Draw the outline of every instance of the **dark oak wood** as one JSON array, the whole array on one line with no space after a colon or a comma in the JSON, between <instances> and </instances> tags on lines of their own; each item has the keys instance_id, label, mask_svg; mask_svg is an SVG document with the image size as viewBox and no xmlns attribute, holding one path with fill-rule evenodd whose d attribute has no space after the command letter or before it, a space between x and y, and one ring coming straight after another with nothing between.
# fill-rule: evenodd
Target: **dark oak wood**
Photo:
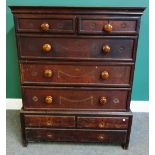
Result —
<instances>
[{"instance_id":1,"label":"dark oak wood","mask_svg":"<svg viewBox=\"0 0 155 155\"><path fill-rule=\"evenodd\" d=\"M34 32L51 33L74 33L75 31L75 17L70 15L64 18L64 16L57 16L59 17L54 16L47 19L43 17L37 18L27 17L23 17L16 19L18 20L17 31L20 32ZM42 24L46 23L50 26L49 27L48 30L44 31L41 27Z\"/></svg>"},{"instance_id":2,"label":"dark oak wood","mask_svg":"<svg viewBox=\"0 0 155 155\"><path fill-rule=\"evenodd\" d=\"M49 111L43 110L39 111L35 110L27 111L29 110L24 110L22 106L22 109L20 111L21 115L27 114L28 115L42 115L63 116L61 115L66 116L86 116L101 117L110 117L108 116L115 117L131 117L132 120L132 114L131 110L127 111L118 111L120 112L112 111L114 112L109 111L97 110L99 111L93 110L82 110L78 111L80 110L75 110L73 109L72 111L64 110L53 110L53 109Z\"/></svg>"},{"instance_id":3,"label":"dark oak wood","mask_svg":"<svg viewBox=\"0 0 155 155\"><path fill-rule=\"evenodd\" d=\"M130 112L108 112L92 113L84 112L80 114L78 111L77 113L73 112L67 113L62 116L62 112L58 113L60 111L54 112L56 111L48 111L50 112L42 111L21 111L21 123L25 122L26 127L21 129L23 129L24 136L23 138L25 146L26 146L28 142L41 142L39 141L46 142L64 141L67 142L99 142L118 143L122 145L124 149L127 149L128 144L130 135L128 130L124 130L129 124L129 128L131 128L131 122L128 120L132 120L132 113ZM111 123L106 125L110 126L108 130L102 129L98 130L86 129L87 130L82 129L78 129L80 125L74 126L72 126L72 129L69 129L68 126L64 126L65 128L57 128L52 128L46 125L46 121L42 121L47 119L51 121L51 117L54 121L60 122L58 124L60 125L61 120L57 120L61 117L66 119L68 125L68 118L69 118L72 124L75 116L75 122L77 119L77 124L79 124L79 119L87 117L90 121L94 118L92 117L104 120L107 124L108 122ZM118 125L112 125L112 121L114 122L111 118L115 119L117 124ZM120 124L120 123L122 119L126 119L126 122L121 125ZM34 121L34 119L39 119L39 121Z\"/></svg>"},{"instance_id":4,"label":"dark oak wood","mask_svg":"<svg viewBox=\"0 0 155 155\"><path fill-rule=\"evenodd\" d=\"M131 61L133 59L132 54L133 49L137 38L136 37L124 38L119 37L111 38L99 38L93 37L89 38L83 37L76 37L76 38L71 36L69 37L61 37L61 38L57 36L51 37L53 36L35 35L18 35L17 37L19 53L20 58L37 59L63 59L63 60L67 59L72 59L77 60L81 59L86 60L89 58L91 60L95 60L122 59L120 60L126 59ZM43 44L50 44L52 48L50 52L44 52L42 48ZM109 45L111 49L112 50L108 53L104 53L103 48L104 45Z\"/></svg>"},{"instance_id":5,"label":"dark oak wood","mask_svg":"<svg viewBox=\"0 0 155 155\"><path fill-rule=\"evenodd\" d=\"M27 129L26 132L26 137L27 141L33 142L36 141L60 141L65 142L63 141L70 142L97 142L101 143L106 142L114 142L120 144L124 143L126 139L127 133L127 131L126 130L120 131L105 131L87 130L55 130L47 129L41 128L43 129Z\"/></svg>"},{"instance_id":6,"label":"dark oak wood","mask_svg":"<svg viewBox=\"0 0 155 155\"><path fill-rule=\"evenodd\" d=\"M88 110L80 110L80 111L76 109L76 110L73 109L72 111L64 110L50 110L48 111L44 110L40 111L34 110L27 111L29 110L24 110L23 107L20 111L21 115L27 114L28 115L50 115L54 116L52 115L68 116L73 116L71 115L78 116L88 116L101 117L99 116L104 117L110 117L108 116L115 117L131 117L132 119L132 114L131 110L123 112L124 111L114 112L116 111L111 112L113 111L107 111L99 110L101 111L90 110L92 111Z\"/></svg>"},{"instance_id":7,"label":"dark oak wood","mask_svg":"<svg viewBox=\"0 0 155 155\"><path fill-rule=\"evenodd\" d=\"M26 147L28 143L26 139L25 129L25 125L24 116L22 112L21 111L20 116L21 129L22 143L24 147Z\"/></svg>"},{"instance_id":8,"label":"dark oak wood","mask_svg":"<svg viewBox=\"0 0 155 155\"><path fill-rule=\"evenodd\" d=\"M127 137L126 142L121 146L125 149L128 149L130 138L131 129L132 125L133 116L132 114L129 118L129 125L127 133Z\"/></svg>"},{"instance_id":9,"label":"dark oak wood","mask_svg":"<svg viewBox=\"0 0 155 155\"><path fill-rule=\"evenodd\" d=\"M142 15L144 10L145 10L145 7L85 7L79 6L81 7L67 6L10 6L11 10L14 15L21 14L56 14L92 14L96 15L101 14L106 14L121 15L119 14L126 15L135 15L140 16Z\"/></svg>"},{"instance_id":10,"label":"dark oak wood","mask_svg":"<svg viewBox=\"0 0 155 155\"><path fill-rule=\"evenodd\" d=\"M18 60L20 68L20 79L22 91L23 106L20 114L23 145L27 146L28 142L81 142L118 143L126 150L129 144L132 121L132 113L130 110L130 104L136 57L136 53L139 34L141 16L145 8L141 7L68 7L36 6L10 6L14 18L18 55Z\"/></svg>"},{"instance_id":11,"label":"dark oak wood","mask_svg":"<svg viewBox=\"0 0 155 155\"><path fill-rule=\"evenodd\" d=\"M82 128L91 128L106 129L127 129L128 127L128 118L126 117L78 117L77 120L77 127Z\"/></svg>"},{"instance_id":12,"label":"dark oak wood","mask_svg":"<svg viewBox=\"0 0 155 155\"><path fill-rule=\"evenodd\" d=\"M32 84L32 83L40 85L42 84L46 85L59 84L65 85L66 84L81 85L85 84L86 85L93 85L97 84L99 86L120 85L121 87L130 85L130 77L131 65L122 66L118 65L112 66L108 65L104 66L98 65L93 66L91 65L81 65L80 63L75 65L71 65L63 64L62 65L58 64L57 65L53 64L44 64L24 63L20 65L21 73L21 82L24 84ZM109 77L105 79L102 77L104 72L108 73ZM49 76L45 75L48 70Z\"/></svg>"},{"instance_id":13,"label":"dark oak wood","mask_svg":"<svg viewBox=\"0 0 155 155\"><path fill-rule=\"evenodd\" d=\"M48 127L52 128L50 127L65 128L74 128L75 126L75 117L73 116L54 116L38 115L25 115L25 126L28 127Z\"/></svg>"},{"instance_id":14,"label":"dark oak wood","mask_svg":"<svg viewBox=\"0 0 155 155\"><path fill-rule=\"evenodd\" d=\"M107 117L101 116L103 117L86 117L66 116L60 116L50 115L50 116L46 114L46 115L41 114L43 113L38 113L41 115L36 115L29 113L31 114L25 114L24 116L25 126L28 127L40 127L59 128L88 128L107 129L128 129L129 117L123 116L125 117L118 117L110 115L109 117L105 116ZM75 125L76 124L78 125Z\"/></svg>"},{"instance_id":15,"label":"dark oak wood","mask_svg":"<svg viewBox=\"0 0 155 155\"><path fill-rule=\"evenodd\" d=\"M127 33L136 34L137 30L137 25L138 17L137 19L135 18L134 20L130 18L125 19L121 17L118 18L114 17L108 17L110 18L103 16L105 17L99 16L97 18L94 16L84 16L80 18L79 19L79 33L82 34L108 34L106 33L113 34L117 34L122 35L120 34ZM111 27L110 33L105 30L105 27L108 23Z\"/></svg>"},{"instance_id":16,"label":"dark oak wood","mask_svg":"<svg viewBox=\"0 0 155 155\"><path fill-rule=\"evenodd\" d=\"M108 89L100 88L88 88L82 88L56 87L35 87L24 86L22 87L23 97L23 106L25 110L36 109L40 110L43 109L49 110L56 109L60 109L60 110L64 109L71 110L75 109L82 110L94 110L92 109L98 110L102 109L103 110L125 110L127 105L126 103L128 95L129 90L131 89L125 89L111 88L113 89L107 88ZM50 104L46 103L45 100L46 96L50 96L53 98L53 102ZM103 104L100 103L100 98L103 97L103 96L107 98L107 103L103 105Z\"/></svg>"}]
</instances>

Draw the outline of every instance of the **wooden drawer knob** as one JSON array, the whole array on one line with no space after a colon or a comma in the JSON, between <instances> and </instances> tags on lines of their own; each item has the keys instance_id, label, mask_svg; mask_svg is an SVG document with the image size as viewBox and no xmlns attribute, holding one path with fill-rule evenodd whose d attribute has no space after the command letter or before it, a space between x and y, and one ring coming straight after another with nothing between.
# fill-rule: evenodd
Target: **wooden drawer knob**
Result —
<instances>
[{"instance_id":1,"label":"wooden drawer knob","mask_svg":"<svg viewBox=\"0 0 155 155\"><path fill-rule=\"evenodd\" d=\"M101 97L100 100L100 104L103 105L107 104L107 98L105 97Z\"/></svg>"},{"instance_id":2,"label":"wooden drawer knob","mask_svg":"<svg viewBox=\"0 0 155 155\"><path fill-rule=\"evenodd\" d=\"M99 125L99 128L104 128L105 127L105 123L104 122L100 122L102 123L99 123L98 127Z\"/></svg>"},{"instance_id":3,"label":"wooden drawer knob","mask_svg":"<svg viewBox=\"0 0 155 155\"><path fill-rule=\"evenodd\" d=\"M52 96L47 96L45 97L45 101L47 104L51 104L53 101L53 100Z\"/></svg>"},{"instance_id":4,"label":"wooden drawer knob","mask_svg":"<svg viewBox=\"0 0 155 155\"><path fill-rule=\"evenodd\" d=\"M102 49L104 50L102 51L106 54L109 53L111 49L110 46L106 45L104 45Z\"/></svg>"},{"instance_id":5,"label":"wooden drawer knob","mask_svg":"<svg viewBox=\"0 0 155 155\"><path fill-rule=\"evenodd\" d=\"M49 24L48 23L44 23L40 25L42 26L41 27L42 31L43 31L47 32L49 29Z\"/></svg>"},{"instance_id":6,"label":"wooden drawer knob","mask_svg":"<svg viewBox=\"0 0 155 155\"><path fill-rule=\"evenodd\" d=\"M105 80L109 78L109 75L108 71L102 71L101 74L101 78Z\"/></svg>"},{"instance_id":7,"label":"wooden drawer knob","mask_svg":"<svg viewBox=\"0 0 155 155\"><path fill-rule=\"evenodd\" d=\"M47 77L52 77L53 73L52 71L47 69L47 70L44 71L44 76Z\"/></svg>"},{"instance_id":8,"label":"wooden drawer knob","mask_svg":"<svg viewBox=\"0 0 155 155\"><path fill-rule=\"evenodd\" d=\"M46 52L50 52L52 48L50 44L44 44L42 47L43 51Z\"/></svg>"},{"instance_id":9,"label":"wooden drawer knob","mask_svg":"<svg viewBox=\"0 0 155 155\"><path fill-rule=\"evenodd\" d=\"M53 122L51 121L47 121L46 125L47 123L47 126L52 126L53 124Z\"/></svg>"},{"instance_id":10,"label":"wooden drawer knob","mask_svg":"<svg viewBox=\"0 0 155 155\"><path fill-rule=\"evenodd\" d=\"M104 26L104 31L108 32L112 32L112 25L111 24L107 24L105 25Z\"/></svg>"},{"instance_id":11,"label":"wooden drawer knob","mask_svg":"<svg viewBox=\"0 0 155 155\"><path fill-rule=\"evenodd\" d=\"M53 135L51 134L47 134L48 139L49 138L53 138Z\"/></svg>"},{"instance_id":12,"label":"wooden drawer knob","mask_svg":"<svg viewBox=\"0 0 155 155\"><path fill-rule=\"evenodd\" d=\"M99 135L98 137L98 141L99 140L101 141L105 139L104 135Z\"/></svg>"}]
</instances>

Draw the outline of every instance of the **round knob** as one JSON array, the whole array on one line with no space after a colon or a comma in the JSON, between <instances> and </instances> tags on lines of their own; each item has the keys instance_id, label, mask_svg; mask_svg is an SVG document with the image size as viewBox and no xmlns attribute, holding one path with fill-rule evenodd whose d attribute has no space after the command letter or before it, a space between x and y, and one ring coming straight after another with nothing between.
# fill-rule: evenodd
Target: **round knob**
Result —
<instances>
[{"instance_id":1,"label":"round knob","mask_svg":"<svg viewBox=\"0 0 155 155\"><path fill-rule=\"evenodd\" d=\"M44 23L42 24L41 25L41 29L46 32L49 30L49 24L48 23Z\"/></svg>"},{"instance_id":2,"label":"round knob","mask_svg":"<svg viewBox=\"0 0 155 155\"><path fill-rule=\"evenodd\" d=\"M52 71L47 69L47 70L44 71L44 76L47 77L52 77L53 73Z\"/></svg>"},{"instance_id":3,"label":"round knob","mask_svg":"<svg viewBox=\"0 0 155 155\"><path fill-rule=\"evenodd\" d=\"M45 101L47 104L51 104L53 101L53 100L52 96L47 96L45 97Z\"/></svg>"},{"instance_id":4,"label":"round knob","mask_svg":"<svg viewBox=\"0 0 155 155\"><path fill-rule=\"evenodd\" d=\"M99 123L99 128L104 128L105 127L105 123L104 122L100 122L102 123Z\"/></svg>"},{"instance_id":5,"label":"round knob","mask_svg":"<svg viewBox=\"0 0 155 155\"><path fill-rule=\"evenodd\" d=\"M47 134L48 139L49 138L52 138L54 136L51 134Z\"/></svg>"},{"instance_id":6,"label":"round knob","mask_svg":"<svg viewBox=\"0 0 155 155\"><path fill-rule=\"evenodd\" d=\"M104 71L102 72L101 73L101 78L105 80L109 78L109 74L108 71Z\"/></svg>"},{"instance_id":7,"label":"round knob","mask_svg":"<svg viewBox=\"0 0 155 155\"><path fill-rule=\"evenodd\" d=\"M48 121L47 124L47 126L52 126L53 123L50 121Z\"/></svg>"},{"instance_id":8,"label":"round knob","mask_svg":"<svg viewBox=\"0 0 155 155\"><path fill-rule=\"evenodd\" d=\"M111 49L110 46L106 45L104 45L102 49L103 49L103 52L107 54L108 53L109 53Z\"/></svg>"},{"instance_id":9,"label":"round knob","mask_svg":"<svg viewBox=\"0 0 155 155\"><path fill-rule=\"evenodd\" d=\"M42 48L44 52L50 52L52 48L50 44L44 44Z\"/></svg>"},{"instance_id":10,"label":"round knob","mask_svg":"<svg viewBox=\"0 0 155 155\"><path fill-rule=\"evenodd\" d=\"M113 31L112 30L112 25L108 24L104 25L104 31L109 32Z\"/></svg>"},{"instance_id":11,"label":"round knob","mask_svg":"<svg viewBox=\"0 0 155 155\"><path fill-rule=\"evenodd\" d=\"M98 138L98 139L102 141L103 139L104 141L104 136L103 135L99 135Z\"/></svg>"},{"instance_id":12,"label":"round knob","mask_svg":"<svg viewBox=\"0 0 155 155\"><path fill-rule=\"evenodd\" d=\"M100 100L100 104L105 105L107 102L107 98L105 97L101 97Z\"/></svg>"}]
</instances>

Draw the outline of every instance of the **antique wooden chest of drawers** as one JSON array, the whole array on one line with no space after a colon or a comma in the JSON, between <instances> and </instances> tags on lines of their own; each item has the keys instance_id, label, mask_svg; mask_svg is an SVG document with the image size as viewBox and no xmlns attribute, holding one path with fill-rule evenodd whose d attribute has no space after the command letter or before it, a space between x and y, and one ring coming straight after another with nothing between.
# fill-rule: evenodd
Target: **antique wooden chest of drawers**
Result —
<instances>
[{"instance_id":1,"label":"antique wooden chest of drawers","mask_svg":"<svg viewBox=\"0 0 155 155\"><path fill-rule=\"evenodd\" d=\"M130 110L130 103L134 70L139 32L141 15L143 14L144 8L105 7L54 7L10 6L14 17L18 56L20 71L22 96L23 102L23 107L21 111L21 126L24 146L29 142L53 142L57 141L62 142L87 142L110 143L114 143L122 145L124 149L128 149L132 120L132 113Z\"/></svg>"}]
</instances>

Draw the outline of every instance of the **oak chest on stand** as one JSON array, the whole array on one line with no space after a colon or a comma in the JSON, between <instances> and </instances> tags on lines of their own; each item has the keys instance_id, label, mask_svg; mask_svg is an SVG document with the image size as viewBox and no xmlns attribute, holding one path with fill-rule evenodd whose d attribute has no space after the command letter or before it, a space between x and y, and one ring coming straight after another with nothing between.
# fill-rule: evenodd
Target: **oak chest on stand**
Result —
<instances>
[{"instance_id":1,"label":"oak chest on stand","mask_svg":"<svg viewBox=\"0 0 155 155\"><path fill-rule=\"evenodd\" d=\"M105 7L44 7L22 6L11 6L11 8L14 18L20 73L23 106L20 115L23 140L24 146L29 142L87 142L110 143L114 143L122 145L124 149L128 148L130 134L132 121L132 113L130 110L130 104L135 63L140 23L140 18L145 8Z\"/></svg>"}]
</instances>

